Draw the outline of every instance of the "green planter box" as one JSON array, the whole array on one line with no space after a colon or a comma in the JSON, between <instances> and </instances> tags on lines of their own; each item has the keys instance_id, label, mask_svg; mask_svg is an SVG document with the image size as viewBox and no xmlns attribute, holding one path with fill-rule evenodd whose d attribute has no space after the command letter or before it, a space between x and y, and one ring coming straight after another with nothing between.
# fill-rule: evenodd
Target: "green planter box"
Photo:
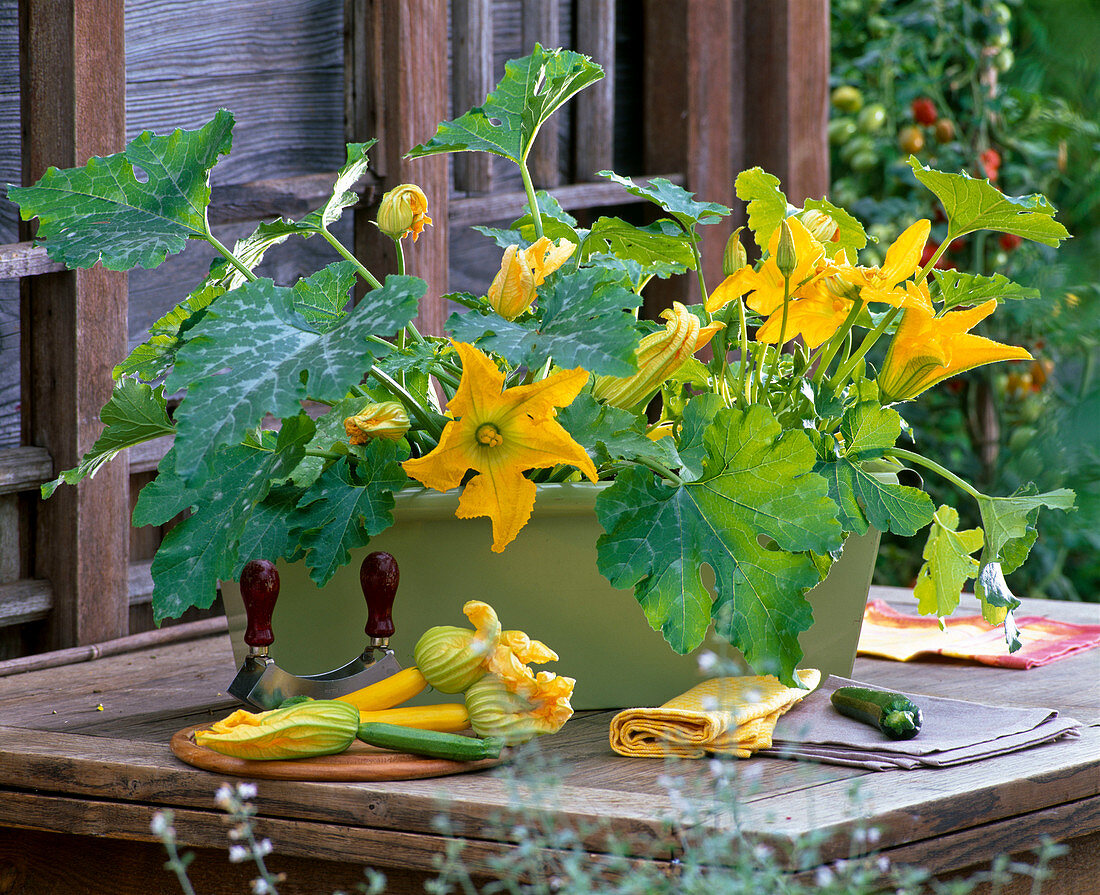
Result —
<instances>
[{"instance_id":1,"label":"green planter box","mask_svg":"<svg viewBox=\"0 0 1100 895\"><path fill-rule=\"evenodd\" d=\"M597 570L596 541L602 531L592 509L601 485L540 485L532 519L502 554L492 553L489 519L456 520L457 492L406 491L398 495L394 526L373 540L321 590L310 580L303 564L280 564L281 592L272 622L276 639L271 652L281 667L296 674L312 674L340 666L364 649L366 610L358 579L359 563L370 550L390 551L400 564L401 579L394 610L396 633L391 642L403 667L412 664L412 648L426 628L442 624L467 625L461 610L466 600L481 599L495 608L505 629L520 629L556 650L561 660L546 668L577 679L574 708L601 709L660 704L700 681L697 655L678 656L648 624L630 589L614 589ZM806 657L801 665L848 677L851 671L878 544L878 533L873 530L851 539L827 578L808 594L817 621L800 639ZM222 587L238 666L245 655L243 608L236 583L224 582ZM723 655L736 652L717 639L700 647Z\"/></svg>"}]
</instances>

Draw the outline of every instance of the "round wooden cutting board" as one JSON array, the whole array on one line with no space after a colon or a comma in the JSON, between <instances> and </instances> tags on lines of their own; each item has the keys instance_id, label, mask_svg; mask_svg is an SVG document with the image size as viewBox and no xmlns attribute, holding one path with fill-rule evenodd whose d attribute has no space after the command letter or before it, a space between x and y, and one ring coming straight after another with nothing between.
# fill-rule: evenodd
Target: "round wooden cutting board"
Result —
<instances>
[{"instance_id":1,"label":"round wooden cutting board","mask_svg":"<svg viewBox=\"0 0 1100 895\"><path fill-rule=\"evenodd\" d=\"M356 740L344 753L291 760L248 760L225 755L195 743L193 736L194 731L206 728L208 724L191 725L175 733L171 738L170 747L174 755L189 765L217 773L259 779L323 782L361 782L407 780L444 776L491 768L508 760L504 753L500 758L475 761L453 761L392 752L373 747Z\"/></svg>"}]
</instances>

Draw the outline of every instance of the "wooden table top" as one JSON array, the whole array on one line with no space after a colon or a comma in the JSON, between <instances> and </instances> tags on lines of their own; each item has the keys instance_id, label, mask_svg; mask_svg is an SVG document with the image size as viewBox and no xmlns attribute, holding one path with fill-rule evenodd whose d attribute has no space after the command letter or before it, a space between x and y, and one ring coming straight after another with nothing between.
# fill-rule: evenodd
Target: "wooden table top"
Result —
<instances>
[{"instance_id":1,"label":"wooden table top","mask_svg":"<svg viewBox=\"0 0 1100 895\"><path fill-rule=\"evenodd\" d=\"M881 772L764 758L739 762L740 826L747 834L781 845L811 830L826 834L822 860L848 857L852 824L861 819L880 830L879 848L894 860L918 862L935 872L969 866L999 853L1034 847L1043 834L1062 840L1099 835L1100 827L1100 649L1022 672L944 660L901 663L859 657L853 677L876 686L1000 705L1050 707L1083 723L1082 736L954 768ZM0 678L0 828L72 836L99 836L158 847L148 827L157 808L173 808L181 842L190 848L225 850L225 826L212 801L221 777L183 764L167 748L173 731L226 715L237 704L223 692L235 672L228 635L221 635ZM488 823L511 805L514 794L506 773L499 769L445 778L386 783L312 783L260 781L258 831L276 842L276 854L295 858L429 872L446 843L433 820L446 800L454 834L473 840L466 857L476 867L510 846L505 836L486 833ZM667 777L705 778L709 762L664 762L616 757L607 745L608 711L575 716L561 733L543 741L544 752L560 763L562 782L552 801L561 822L604 825L631 842L636 855L665 860L677 856L664 822L676 814L676 797L666 789ZM1100 605L1027 600L1020 612L1091 624L1100 623ZM906 591L874 587L872 594L904 609L913 606ZM0 829L0 872L7 859ZM858 781L860 798L854 803L849 794ZM601 841L595 833L589 846L598 853Z\"/></svg>"}]
</instances>

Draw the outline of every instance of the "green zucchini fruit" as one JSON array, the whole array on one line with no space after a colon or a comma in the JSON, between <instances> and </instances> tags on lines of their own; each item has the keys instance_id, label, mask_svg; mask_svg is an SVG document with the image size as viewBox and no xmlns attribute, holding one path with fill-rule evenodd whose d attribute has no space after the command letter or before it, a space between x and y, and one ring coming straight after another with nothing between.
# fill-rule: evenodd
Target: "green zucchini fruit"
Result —
<instances>
[{"instance_id":1,"label":"green zucchini fruit","mask_svg":"<svg viewBox=\"0 0 1100 895\"><path fill-rule=\"evenodd\" d=\"M450 733L407 727L379 722L364 722L359 725L357 737L367 744L399 752L458 761L473 761L499 757L502 747L502 741L495 738L479 738Z\"/></svg>"},{"instance_id":2,"label":"green zucchini fruit","mask_svg":"<svg viewBox=\"0 0 1100 895\"><path fill-rule=\"evenodd\" d=\"M903 694L862 687L840 687L831 695L831 703L841 714L877 728L891 739L898 740L912 739L919 733L923 721L921 709Z\"/></svg>"}]
</instances>

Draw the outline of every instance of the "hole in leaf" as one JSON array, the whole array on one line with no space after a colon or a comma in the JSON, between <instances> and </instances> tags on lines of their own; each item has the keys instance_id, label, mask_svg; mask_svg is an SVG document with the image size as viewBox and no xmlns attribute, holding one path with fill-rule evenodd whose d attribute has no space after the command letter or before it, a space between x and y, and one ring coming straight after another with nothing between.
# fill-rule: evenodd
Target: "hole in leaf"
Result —
<instances>
[{"instance_id":1,"label":"hole in leaf","mask_svg":"<svg viewBox=\"0 0 1100 895\"><path fill-rule=\"evenodd\" d=\"M761 533L756 538L758 544L764 549L773 552L778 552L780 549L776 541L772 538L765 534Z\"/></svg>"},{"instance_id":2,"label":"hole in leaf","mask_svg":"<svg viewBox=\"0 0 1100 895\"><path fill-rule=\"evenodd\" d=\"M149 180L149 175L145 170L135 164L133 167L133 172L136 180L140 183L147 183Z\"/></svg>"}]
</instances>

